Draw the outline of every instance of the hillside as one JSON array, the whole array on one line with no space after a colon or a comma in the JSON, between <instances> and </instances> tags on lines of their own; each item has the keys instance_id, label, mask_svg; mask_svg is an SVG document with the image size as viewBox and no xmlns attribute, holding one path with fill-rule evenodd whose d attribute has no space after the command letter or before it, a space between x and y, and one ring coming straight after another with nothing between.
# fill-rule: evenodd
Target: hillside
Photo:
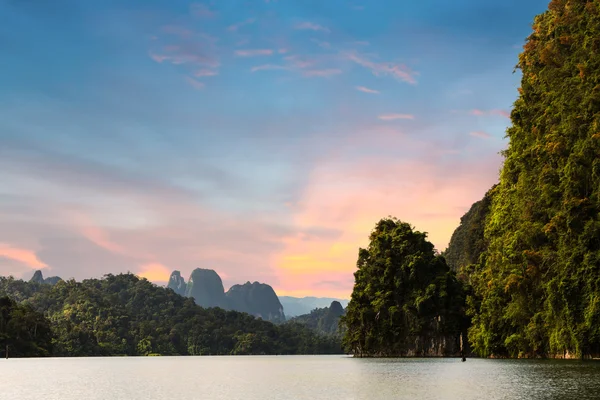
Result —
<instances>
[{"instance_id":1,"label":"hillside","mask_svg":"<svg viewBox=\"0 0 600 400\"><path fill-rule=\"evenodd\" d=\"M334 301L339 302L345 308L348 304L349 300L344 299L320 297L314 297L310 296L299 298L300 297L284 296L279 296L279 300L284 308L284 311L287 317L293 317L308 314L313 310L317 308L323 308L328 307Z\"/></svg>"},{"instance_id":2,"label":"hillside","mask_svg":"<svg viewBox=\"0 0 600 400\"><path fill-rule=\"evenodd\" d=\"M518 68L522 71L521 87L511 115L512 125L507 132L509 146L503 153L504 162L484 226L484 241L481 240L481 218L464 217L466 222L474 221L473 237L460 238L465 232L457 230L449 257L451 262L457 264L474 262L485 241L484 250L476 264L472 265L466 278L473 286L474 293L467 300L472 321L468 337L475 351L482 356L507 357L592 357L600 354L600 2L587 0L552 0L548 10L534 19L533 30L519 58ZM477 215L486 214L481 206L475 206ZM462 246L461 243L477 243L476 247Z\"/></svg>"},{"instance_id":3,"label":"hillside","mask_svg":"<svg viewBox=\"0 0 600 400\"><path fill-rule=\"evenodd\" d=\"M338 301L333 301L329 307L319 308L314 309L308 314L301 315L290 319L290 322L300 323L321 334L339 336L341 332L339 324L340 319L344 314L344 309Z\"/></svg>"},{"instance_id":4,"label":"hillside","mask_svg":"<svg viewBox=\"0 0 600 400\"><path fill-rule=\"evenodd\" d=\"M244 313L216 308L205 309L195 304L193 299L183 297L166 288L159 287L132 274L106 275L103 279L89 279L79 282L73 280L61 281L53 285L22 281L4 277L0 277L0 297L7 296L45 315L49 319L52 332L52 356L93 356L161 354L165 355L248 354L324 354L341 352L339 345L334 338L321 337L300 324L275 325Z\"/></svg>"}]
</instances>

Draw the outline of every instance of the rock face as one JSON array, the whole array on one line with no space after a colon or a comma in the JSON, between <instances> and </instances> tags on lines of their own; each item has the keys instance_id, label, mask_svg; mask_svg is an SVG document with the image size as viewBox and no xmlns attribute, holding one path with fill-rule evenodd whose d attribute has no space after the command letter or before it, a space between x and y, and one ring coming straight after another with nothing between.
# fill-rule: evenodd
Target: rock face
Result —
<instances>
[{"instance_id":1,"label":"rock face","mask_svg":"<svg viewBox=\"0 0 600 400\"><path fill-rule=\"evenodd\" d=\"M237 311L245 312L265 320L273 322L285 322L285 317L284 310L275 292L271 286L263 283L256 282L252 283L248 282L242 285L233 285L226 294L227 301L230 308Z\"/></svg>"},{"instance_id":2,"label":"rock face","mask_svg":"<svg viewBox=\"0 0 600 400\"><path fill-rule=\"evenodd\" d=\"M215 307L228 308L227 305L223 286L221 278L214 270L197 268L191 274L186 287L185 296L194 298L196 304L206 308Z\"/></svg>"},{"instance_id":3,"label":"rock face","mask_svg":"<svg viewBox=\"0 0 600 400\"><path fill-rule=\"evenodd\" d=\"M171 289L176 293L182 296L184 296L186 291L186 283L184 279L181 275L180 271L173 271L170 277L169 282L167 287Z\"/></svg>"},{"instance_id":4,"label":"rock face","mask_svg":"<svg viewBox=\"0 0 600 400\"><path fill-rule=\"evenodd\" d=\"M322 334L331 335L338 335L340 332L339 322L341 317L345 313L344 309L339 301L332 301L329 307L321 308L317 308L311 311L310 313L298 316L290 320L291 322L295 322L303 324L312 329Z\"/></svg>"},{"instance_id":5,"label":"rock face","mask_svg":"<svg viewBox=\"0 0 600 400\"><path fill-rule=\"evenodd\" d=\"M45 279L43 277L42 271L40 270L36 270L33 276L30 280L30 282L40 283L41 284L47 284L54 285L63 279L57 276L53 276Z\"/></svg>"},{"instance_id":6,"label":"rock face","mask_svg":"<svg viewBox=\"0 0 600 400\"><path fill-rule=\"evenodd\" d=\"M330 298L305 297L301 298L286 296L280 296L279 299L284 308L285 313L287 318L308 314L313 310L317 308L325 308L329 306L332 301L338 301L345 308L350 300Z\"/></svg>"},{"instance_id":7,"label":"rock face","mask_svg":"<svg viewBox=\"0 0 600 400\"><path fill-rule=\"evenodd\" d=\"M42 272L40 270L36 270L34 273L33 277L30 280L30 282L37 283L44 283L44 280Z\"/></svg>"}]
</instances>

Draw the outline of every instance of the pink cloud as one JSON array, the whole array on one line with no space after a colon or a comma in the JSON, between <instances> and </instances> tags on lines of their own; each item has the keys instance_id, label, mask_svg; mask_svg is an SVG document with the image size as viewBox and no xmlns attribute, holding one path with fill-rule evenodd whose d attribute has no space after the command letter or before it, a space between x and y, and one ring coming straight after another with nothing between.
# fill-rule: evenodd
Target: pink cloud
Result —
<instances>
[{"instance_id":1,"label":"pink cloud","mask_svg":"<svg viewBox=\"0 0 600 400\"><path fill-rule=\"evenodd\" d=\"M288 68L284 66L271 64L266 64L257 66L251 68L251 72L263 71L270 70L287 70Z\"/></svg>"},{"instance_id":2,"label":"pink cloud","mask_svg":"<svg viewBox=\"0 0 600 400\"><path fill-rule=\"evenodd\" d=\"M415 77L417 73L413 71L405 65L390 63L379 63L371 61L365 57L355 53L349 53L344 56L349 60L370 70L376 76L388 75L393 77L396 79L412 84L417 84Z\"/></svg>"},{"instance_id":3,"label":"pink cloud","mask_svg":"<svg viewBox=\"0 0 600 400\"><path fill-rule=\"evenodd\" d=\"M506 118L510 118L510 112L505 110L500 109L484 110L478 109L474 109L470 111L470 115L481 116L488 115L492 115L501 116Z\"/></svg>"},{"instance_id":4,"label":"pink cloud","mask_svg":"<svg viewBox=\"0 0 600 400\"><path fill-rule=\"evenodd\" d=\"M408 114L399 114L395 113L393 114L388 114L380 115L378 118L381 120L388 121L402 119L407 119L412 120L415 118L414 115Z\"/></svg>"},{"instance_id":5,"label":"pink cloud","mask_svg":"<svg viewBox=\"0 0 600 400\"><path fill-rule=\"evenodd\" d=\"M17 247L12 246L4 243L0 243L0 258L5 258L16 261L32 269L43 269L49 267L44 262L40 261L36 254L33 250Z\"/></svg>"},{"instance_id":6,"label":"pink cloud","mask_svg":"<svg viewBox=\"0 0 600 400\"><path fill-rule=\"evenodd\" d=\"M314 38L310 40L312 41L318 45L320 47L325 49L329 49L331 46L330 42L322 41Z\"/></svg>"},{"instance_id":7,"label":"pink cloud","mask_svg":"<svg viewBox=\"0 0 600 400\"><path fill-rule=\"evenodd\" d=\"M493 152L472 157L446 159L442 150L430 154L431 146L427 140L420 141L411 136L403 135L389 128L360 127L351 135L352 141L342 143L341 147L324 156L314 166L302 195L291 210L297 233L284 237L285 248L273 257L273 263L278 267L280 284L276 287L277 293L318 293L318 288L325 288L324 293L336 293L346 298L352 290L352 274L355 270L358 248L367 246L369 233L379 219L391 214L413 225L418 230L428 232L429 239L439 251L445 248L462 215L474 201L478 201L497 178L497 169L501 161ZM302 232L315 227L337 231L339 235L323 238L308 238ZM398 158L397 154L382 155L380 150L387 147L404 148L409 156ZM369 154L379 151L377 156L358 156L354 150L358 145ZM342 283L336 288L335 281Z\"/></svg>"},{"instance_id":8,"label":"pink cloud","mask_svg":"<svg viewBox=\"0 0 600 400\"><path fill-rule=\"evenodd\" d=\"M264 56L268 56L273 54L273 50L269 49L252 49L248 50L236 50L235 53L237 56L244 57Z\"/></svg>"},{"instance_id":9,"label":"pink cloud","mask_svg":"<svg viewBox=\"0 0 600 400\"><path fill-rule=\"evenodd\" d=\"M165 33L179 36L184 38L188 38L192 36L193 32L189 29L180 26L174 25L164 25L161 30Z\"/></svg>"},{"instance_id":10,"label":"pink cloud","mask_svg":"<svg viewBox=\"0 0 600 400\"><path fill-rule=\"evenodd\" d=\"M166 61L176 65L188 64L203 65L215 68L220 66L218 59L199 48L192 46L169 45L163 48L164 51L160 53L156 52L150 52L149 55L155 62L162 63Z\"/></svg>"},{"instance_id":11,"label":"pink cloud","mask_svg":"<svg viewBox=\"0 0 600 400\"><path fill-rule=\"evenodd\" d=\"M366 93L377 94L381 93L379 91L362 86L357 86L356 88L357 90Z\"/></svg>"},{"instance_id":12,"label":"pink cloud","mask_svg":"<svg viewBox=\"0 0 600 400\"><path fill-rule=\"evenodd\" d=\"M302 22L304 23L297 24L294 29L301 30L307 30L320 31L328 33L331 31L329 29L318 24L317 24L310 22Z\"/></svg>"},{"instance_id":13,"label":"pink cloud","mask_svg":"<svg viewBox=\"0 0 600 400\"><path fill-rule=\"evenodd\" d=\"M473 131L475 132L471 132L470 135L476 137L487 139L492 137L493 136L488 133L483 131Z\"/></svg>"},{"instance_id":14,"label":"pink cloud","mask_svg":"<svg viewBox=\"0 0 600 400\"><path fill-rule=\"evenodd\" d=\"M213 70L207 69L199 69L201 70L197 70L194 74L194 76L199 77L215 76L218 75L218 72Z\"/></svg>"},{"instance_id":15,"label":"pink cloud","mask_svg":"<svg viewBox=\"0 0 600 400\"><path fill-rule=\"evenodd\" d=\"M301 57L297 55L291 55L293 56L288 56L284 58L290 63L292 67L302 69L307 68L313 66L317 63L316 60L312 59L308 59Z\"/></svg>"},{"instance_id":16,"label":"pink cloud","mask_svg":"<svg viewBox=\"0 0 600 400\"><path fill-rule=\"evenodd\" d=\"M149 263L141 266L139 271L137 275L150 281L155 282L168 283L172 270L165 266L159 263Z\"/></svg>"},{"instance_id":17,"label":"pink cloud","mask_svg":"<svg viewBox=\"0 0 600 400\"><path fill-rule=\"evenodd\" d=\"M203 18L208 18L212 17L216 14L208 8L210 7L200 3L193 3L190 7L190 11L191 15L196 17Z\"/></svg>"},{"instance_id":18,"label":"pink cloud","mask_svg":"<svg viewBox=\"0 0 600 400\"><path fill-rule=\"evenodd\" d=\"M195 89L199 90L204 88L205 86L205 84L195 79L190 77L186 77L186 81Z\"/></svg>"},{"instance_id":19,"label":"pink cloud","mask_svg":"<svg viewBox=\"0 0 600 400\"><path fill-rule=\"evenodd\" d=\"M246 20L238 23L236 24L230 25L227 29L228 31L235 32L237 31L242 27L253 23L257 20L254 18L250 18Z\"/></svg>"},{"instance_id":20,"label":"pink cloud","mask_svg":"<svg viewBox=\"0 0 600 400\"><path fill-rule=\"evenodd\" d=\"M331 68L331 69L309 70L304 71L302 75L309 77L328 77L340 74L342 73L342 70L338 69Z\"/></svg>"}]
</instances>

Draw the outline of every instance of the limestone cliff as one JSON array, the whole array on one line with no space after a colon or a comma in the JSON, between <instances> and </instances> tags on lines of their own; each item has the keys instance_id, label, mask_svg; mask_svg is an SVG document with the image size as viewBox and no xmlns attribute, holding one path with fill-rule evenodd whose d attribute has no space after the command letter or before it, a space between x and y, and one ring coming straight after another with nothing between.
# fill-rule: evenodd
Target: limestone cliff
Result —
<instances>
[{"instance_id":1,"label":"limestone cliff","mask_svg":"<svg viewBox=\"0 0 600 400\"><path fill-rule=\"evenodd\" d=\"M171 289L176 293L182 296L184 296L186 291L186 283L180 272L180 271L175 270L177 271L173 271L170 277L167 287Z\"/></svg>"},{"instance_id":2,"label":"limestone cliff","mask_svg":"<svg viewBox=\"0 0 600 400\"><path fill-rule=\"evenodd\" d=\"M285 321L285 316L283 308L275 292L271 286L267 284L257 282L251 283L247 281L244 285L233 285L226 294L226 297L230 308L237 311L245 312L265 320L273 322L281 322Z\"/></svg>"},{"instance_id":3,"label":"limestone cliff","mask_svg":"<svg viewBox=\"0 0 600 400\"><path fill-rule=\"evenodd\" d=\"M191 274L186 287L185 296L194 298L196 304L206 308L215 307L228 308L227 305L222 281L220 277L214 270L197 268Z\"/></svg>"},{"instance_id":4,"label":"limestone cliff","mask_svg":"<svg viewBox=\"0 0 600 400\"><path fill-rule=\"evenodd\" d=\"M43 284L47 284L54 285L63 279L57 276L52 276L45 279L44 278L41 270L36 270L30 281L31 282Z\"/></svg>"}]
</instances>

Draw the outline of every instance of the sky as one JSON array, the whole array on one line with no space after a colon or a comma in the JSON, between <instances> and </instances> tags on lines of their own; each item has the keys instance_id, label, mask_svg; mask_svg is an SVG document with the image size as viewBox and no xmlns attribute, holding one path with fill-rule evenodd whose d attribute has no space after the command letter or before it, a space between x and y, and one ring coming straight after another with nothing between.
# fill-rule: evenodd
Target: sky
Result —
<instances>
[{"instance_id":1,"label":"sky","mask_svg":"<svg viewBox=\"0 0 600 400\"><path fill-rule=\"evenodd\" d=\"M34 270L76 280L130 271L163 286L174 269L187 278L196 267L215 269L227 287L254 280L271 284L279 295L350 297L359 248L368 246L368 235L379 219L392 215L426 233L439 252L445 249L463 214L497 181L511 106L517 97L520 75L515 66L535 15L547 9L547 0L516 1L444 0L403 1L391 0L220 0L193 2L178 0L52 0L0 0L0 255L0 275L29 279Z\"/></svg>"}]
</instances>

